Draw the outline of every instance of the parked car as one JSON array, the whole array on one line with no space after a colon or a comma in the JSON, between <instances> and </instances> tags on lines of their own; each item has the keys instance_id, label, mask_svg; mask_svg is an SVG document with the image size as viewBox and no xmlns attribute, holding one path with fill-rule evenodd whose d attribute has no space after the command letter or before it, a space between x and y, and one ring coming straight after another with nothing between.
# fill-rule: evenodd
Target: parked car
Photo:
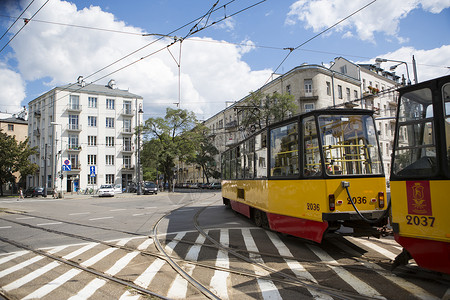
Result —
<instances>
[{"instance_id":1,"label":"parked car","mask_svg":"<svg viewBox=\"0 0 450 300\"><path fill-rule=\"evenodd\" d=\"M119 194L122 193L122 186L121 184L117 184L114 186L114 190L115 194Z\"/></svg>"},{"instance_id":2,"label":"parked car","mask_svg":"<svg viewBox=\"0 0 450 300\"><path fill-rule=\"evenodd\" d=\"M153 182L144 182L142 190L144 195L149 194L157 194L158 190L158 189L157 185Z\"/></svg>"},{"instance_id":3,"label":"parked car","mask_svg":"<svg viewBox=\"0 0 450 300\"><path fill-rule=\"evenodd\" d=\"M98 196L101 197L105 196L109 196L113 197L115 194L114 190L114 186L110 184L105 184L107 185L101 185L98 191Z\"/></svg>"},{"instance_id":4,"label":"parked car","mask_svg":"<svg viewBox=\"0 0 450 300\"><path fill-rule=\"evenodd\" d=\"M221 189L221 183L211 183L209 187L209 189Z\"/></svg>"},{"instance_id":5,"label":"parked car","mask_svg":"<svg viewBox=\"0 0 450 300\"><path fill-rule=\"evenodd\" d=\"M44 196L44 188L42 187L31 187L24 191L24 197L31 197Z\"/></svg>"}]
</instances>

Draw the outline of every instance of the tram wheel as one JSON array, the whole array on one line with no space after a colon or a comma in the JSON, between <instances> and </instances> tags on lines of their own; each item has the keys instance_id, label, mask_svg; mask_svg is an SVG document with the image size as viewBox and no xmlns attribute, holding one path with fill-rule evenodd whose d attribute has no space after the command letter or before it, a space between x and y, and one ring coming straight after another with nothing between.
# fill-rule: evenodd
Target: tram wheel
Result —
<instances>
[{"instance_id":1,"label":"tram wheel","mask_svg":"<svg viewBox=\"0 0 450 300\"><path fill-rule=\"evenodd\" d=\"M255 208L253 215L253 219L255 223L258 227L268 228L268 222L267 218L266 213L260 210L256 209Z\"/></svg>"}]
</instances>

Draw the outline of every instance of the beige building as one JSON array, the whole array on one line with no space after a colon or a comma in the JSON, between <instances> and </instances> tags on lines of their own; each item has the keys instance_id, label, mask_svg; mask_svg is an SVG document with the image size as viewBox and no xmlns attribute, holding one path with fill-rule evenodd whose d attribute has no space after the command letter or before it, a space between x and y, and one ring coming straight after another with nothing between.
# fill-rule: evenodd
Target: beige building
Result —
<instances>
[{"instance_id":1,"label":"beige building","mask_svg":"<svg viewBox=\"0 0 450 300\"><path fill-rule=\"evenodd\" d=\"M298 113L302 113L317 109L337 107L374 109L377 126L380 133L380 145L382 149L383 161L387 178L389 176L390 162L390 155L392 146L395 121L394 119L396 106L395 102L396 96L395 88L399 85L399 76L381 69L378 65L358 65L338 56L330 68L320 65L313 65L303 64L279 76L257 90L263 94L282 93L292 94L298 105ZM249 96L247 96L231 105L204 122L214 136L214 142L217 149L221 153L243 139L250 133L239 126L240 112L238 107L244 105ZM219 154L215 160L219 162Z\"/></svg>"}]
</instances>

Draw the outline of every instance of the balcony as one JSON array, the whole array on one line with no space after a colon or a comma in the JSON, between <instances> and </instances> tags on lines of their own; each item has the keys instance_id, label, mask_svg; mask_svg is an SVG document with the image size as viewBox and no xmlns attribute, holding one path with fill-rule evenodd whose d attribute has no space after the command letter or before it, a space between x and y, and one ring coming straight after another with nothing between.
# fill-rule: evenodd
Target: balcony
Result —
<instances>
[{"instance_id":1,"label":"balcony","mask_svg":"<svg viewBox=\"0 0 450 300\"><path fill-rule=\"evenodd\" d=\"M229 122L225 124L225 129L230 129L234 128L238 126L238 124L236 120Z\"/></svg>"},{"instance_id":2,"label":"balcony","mask_svg":"<svg viewBox=\"0 0 450 300\"><path fill-rule=\"evenodd\" d=\"M70 145L70 144L66 146L66 150L69 151L77 151L77 152L82 150L82 147L79 145Z\"/></svg>"},{"instance_id":3,"label":"balcony","mask_svg":"<svg viewBox=\"0 0 450 300\"><path fill-rule=\"evenodd\" d=\"M82 126L78 124L68 124L68 126L66 128L67 131L74 131L78 132L82 130Z\"/></svg>"},{"instance_id":4,"label":"balcony","mask_svg":"<svg viewBox=\"0 0 450 300\"><path fill-rule=\"evenodd\" d=\"M135 166L134 168L134 165L130 164L123 164L122 166L122 170L126 171L127 170L134 170Z\"/></svg>"},{"instance_id":5,"label":"balcony","mask_svg":"<svg viewBox=\"0 0 450 300\"><path fill-rule=\"evenodd\" d=\"M124 127L121 132L123 135L133 135L133 132L131 128L126 128Z\"/></svg>"},{"instance_id":6,"label":"balcony","mask_svg":"<svg viewBox=\"0 0 450 300\"><path fill-rule=\"evenodd\" d=\"M66 110L72 112L81 112L82 108L82 106L81 105L73 104L69 104L66 106Z\"/></svg>"},{"instance_id":7,"label":"balcony","mask_svg":"<svg viewBox=\"0 0 450 300\"><path fill-rule=\"evenodd\" d=\"M124 145L122 149L122 153L123 152L133 153L134 151L133 147L130 145Z\"/></svg>"},{"instance_id":8,"label":"balcony","mask_svg":"<svg viewBox=\"0 0 450 300\"><path fill-rule=\"evenodd\" d=\"M71 169L71 171L80 172L81 170L81 164L79 163L75 164L72 164Z\"/></svg>"},{"instance_id":9,"label":"balcony","mask_svg":"<svg viewBox=\"0 0 450 300\"><path fill-rule=\"evenodd\" d=\"M119 113L123 116L133 117L135 113L135 110L134 110L130 108L125 108Z\"/></svg>"}]
</instances>

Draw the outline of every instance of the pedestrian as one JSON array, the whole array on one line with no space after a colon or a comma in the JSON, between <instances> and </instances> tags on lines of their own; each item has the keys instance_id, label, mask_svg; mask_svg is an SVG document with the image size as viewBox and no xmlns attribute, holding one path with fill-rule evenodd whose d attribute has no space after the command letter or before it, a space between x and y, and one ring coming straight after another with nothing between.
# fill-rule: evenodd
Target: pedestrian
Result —
<instances>
[{"instance_id":1,"label":"pedestrian","mask_svg":"<svg viewBox=\"0 0 450 300\"><path fill-rule=\"evenodd\" d=\"M19 199L16 201L23 200L24 200L24 197L22 188L19 188Z\"/></svg>"},{"instance_id":2,"label":"pedestrian","mask_svg":"<svg viewBox=\"0 0 450 300\"><path fill-rule=\"evenodd\" d=\"M56 188L56 185L53 191L53 198L58 198L57 186Z\"/></svg>"}]
</instances>

